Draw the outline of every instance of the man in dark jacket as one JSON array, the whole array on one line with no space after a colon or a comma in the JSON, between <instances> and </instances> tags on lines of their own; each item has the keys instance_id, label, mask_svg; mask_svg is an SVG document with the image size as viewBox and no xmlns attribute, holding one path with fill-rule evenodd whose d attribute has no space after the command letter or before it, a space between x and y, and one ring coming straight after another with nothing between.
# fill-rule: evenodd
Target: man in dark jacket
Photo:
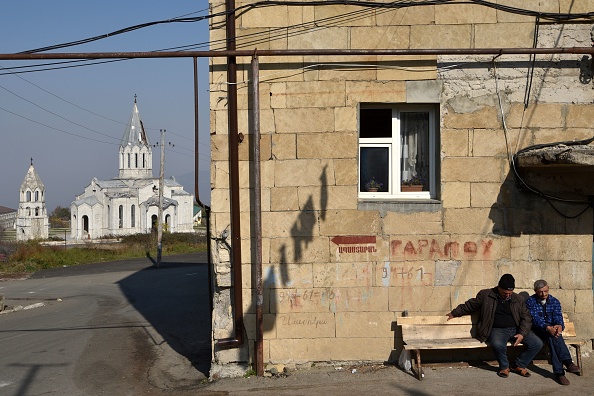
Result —
<instances>
[{"instance_id":1,"label":"man in dark jacket","mask_svg":"<svg viewBox=\"0 0 594 396\"><path fill-rule=\"evenodd\" d=\"M528 298L526 303L533 319L532 328L536 335L548 344L553 370L558 382L563 385L570 385L569 381L565 376L564 364L569 372L579 374L580 370L578 366L573 363L572 358L562 336L562 332L565 328L562 310L559 300L549 294L549 286L545 280L537 280L534 284L534 288L535 294Z\"/></svg>"},{"instance_id":2,"label":"man in dark jacket","mask_svg":"<svg viewBox=\"0 0 594 396\"><path fill-rule=\"evenodd\" d=\"M491 347L499 364L498 376L508 378L510 370L528 378L530 374L526 368L543 346L542 340L531 331L532 319L530 314L522 297L513 292L515 285L515 278L510 274L504 274L500 279L496 288L480 290L476 297L470 299L447 314L448 320L479 311L479 319L476 330L476 337L479 341L488 343ZM507 342L512 342L515 347L521 343L526 347L517 358L511 368L507 356Z\"/></svg>"}]
</instances>

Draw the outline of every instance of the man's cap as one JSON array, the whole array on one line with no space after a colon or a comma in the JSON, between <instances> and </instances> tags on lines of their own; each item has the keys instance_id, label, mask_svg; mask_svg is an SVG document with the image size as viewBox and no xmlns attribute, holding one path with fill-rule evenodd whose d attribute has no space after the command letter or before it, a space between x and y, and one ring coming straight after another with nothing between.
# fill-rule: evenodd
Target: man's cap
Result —
<instances>
[{"instance_id":1,"label":"man's cap","mask_svg":"<svg viewBox=\"0 0 594 396\"><path fill-rule=\"evenodd\" d=\"M515 281L514 277L510 274L506 274L502 275L499 281L498 286L506 290L514 290L515 286Z\"/></svg>"}]
</instances>

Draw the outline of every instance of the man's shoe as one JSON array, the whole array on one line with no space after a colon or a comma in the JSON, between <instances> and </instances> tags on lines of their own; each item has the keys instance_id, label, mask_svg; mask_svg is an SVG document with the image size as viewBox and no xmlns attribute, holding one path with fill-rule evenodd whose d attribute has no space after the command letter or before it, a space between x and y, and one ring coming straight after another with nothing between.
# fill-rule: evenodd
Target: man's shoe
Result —
<instances>
[{"instance_id":1,"label":"man's shoe","mask_svg":"<svg viewBox=\"0 0 594 396\"><path fill-rule=\"evenodd\" d=\"M570 385L570 384L569 380L564 376L566 375L557 375L557 381L562 385Z\"/></svg>"},{"instance_id":2,"label":"man's shoe","mask_svg":"<svg viewBox=\"0 0 594 396\"><path fill-rule=\"evenodd\" d=\"M576 364L572 363L568 365L566 370L567 372L579 374L580 373L580 369Z\"/></svg>"},{"instance_id":3,"label":"man's shoe","mask_svg":"<svg viewBox=\"0 0 594 396\"><path fill-rule=\"evenodd\" d=\"M503 378L508 378L510 369L508 368L504 369L503 369L498 372L498 376L499 376Z\"/></svg>"},{"instance_id":4,"label":"man's shoe","mask_svg":"<svg viewBox=\"0 0 594 396\"><path fill-rule=\"evenodd\" d=\"M531 375L529 371L525 368L516 367L511 369L514 372L524 377L530 377Z\"/></svg>"}]
</instances>

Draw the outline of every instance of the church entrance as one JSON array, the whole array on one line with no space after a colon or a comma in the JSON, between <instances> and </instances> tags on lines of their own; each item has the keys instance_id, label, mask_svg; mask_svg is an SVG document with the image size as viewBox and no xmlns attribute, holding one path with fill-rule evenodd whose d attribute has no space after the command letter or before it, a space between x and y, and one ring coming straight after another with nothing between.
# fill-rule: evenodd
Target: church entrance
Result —
<instances>
[{"instance_id":1,"label":"church entrance","mask_svg":"<svg viewBox=\"0 0 594 396\"><path fill-rule=\"evenodd\" d=\"M151 232L157 232L158 230L158 219L157 215L152 215L151 220Z\"/></svg>"},{"instance_id":2,"label":"church entrance","mask_svg":"<svg viewBox=\"0 0 594 396\"><path fill-rule=\"evenodd\" d=\"M89 220L87 215L83 215L82 220L83 232L86 234L90 233L89 232Z\"/></svg>"}]
</instances>

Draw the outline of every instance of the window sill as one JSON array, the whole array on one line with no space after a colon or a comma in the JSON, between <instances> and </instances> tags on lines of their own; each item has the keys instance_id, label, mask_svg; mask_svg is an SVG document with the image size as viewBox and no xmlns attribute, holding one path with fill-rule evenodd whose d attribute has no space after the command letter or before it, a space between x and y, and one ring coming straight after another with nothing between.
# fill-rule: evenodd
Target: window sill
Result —
<instances>
[{"instance_id":1,"label":"window sill","mask_svg":"<svg viewBox=\"0 0 594 396\"><path fill-rule=\"evenodd\" d=\"M395 212L406 213L429 212L436 212L442 210L442 203L440 200L432 199L408 198L397 198L392 197L388 198L359 198L358 206L358 210L378 210L381 212Z\"/></svg>"}]
</instances>

